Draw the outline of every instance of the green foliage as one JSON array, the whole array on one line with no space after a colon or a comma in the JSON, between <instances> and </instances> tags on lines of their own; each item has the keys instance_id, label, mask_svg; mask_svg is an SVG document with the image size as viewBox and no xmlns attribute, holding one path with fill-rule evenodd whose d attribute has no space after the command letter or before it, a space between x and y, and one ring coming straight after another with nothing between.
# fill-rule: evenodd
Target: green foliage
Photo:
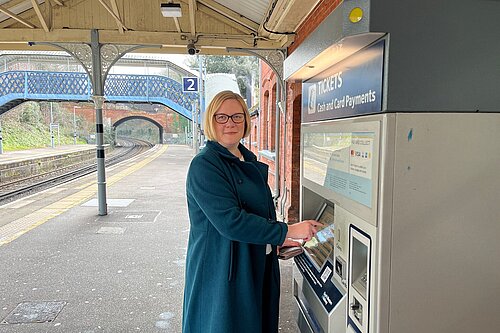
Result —
<instances>
[{"instance_id":1,"label":"green foliage","mask_svg":"<svg viewBox=\"0 0 500 333\"><path fill-rule=\"evenodd\" d=\"M1 115L1 119L3 146L4 151L10 151L49 147L51 146L50 124L50 103L46 102L27 102ZM54 123L59 125L59 131L54 128L54 145L70 145L74 143L73 132L73 115L67 112L64 108L60 107L57 103L53 103L52 110ZM86 144L85 140L78 138L77 144Z\"/></svg>"},{"instance_id":2,"label":"green foliage","mask_svg":"<svg viewBox=\"0 0 500 333\"><path fill-rule=\"evenodd\" d=\"M115 136L114 131L112 128L106 127L105 126L103 136L104 144L109 144L113 146L114 146L114 138Z\"/></svg>"},{"instance_id":3,"label":"green foliage","mask_svg":"<svg viewBox=\"0 0 500 333\"><path fill-rule=\"evenodd\" d=\"M173 133L182 133L184 130L184 128L188 127L189 121L187 118L180 116L178 117L173 117L173 120L171 126L172 127L171 129Z\"/></svg>"},{"instance_id":4,"label":"green foliage","mask_svg":"<svg viewBox=\"0 0 500 333\"><path fill-rule=\"evenodd\" d=\"M38 103L28 102L30 103L26 103L25 107L20 110L19 115L19 122L23 124L30 124L34 126L35 126L43 121L43 116L41 112L40 107Z\"/></svg>"},{"instance_id":5,"label":"green foliage","mask_svg":"<svg viewBox=\"0 0 500 333\"><path fill-rule=\"evenodd\" d=\"M3 147L5 151L12 151L47 147L51 147L51 138L49 128L39 128L42 126L35 126L30 124L26 125L22 125L14 122L2 123L3 137ZM56 130L54 134L55 145L68 145L73 144L73 137L66 135L58 135ZM76 143L83 144L87 143L81 139Z\"/></svg>"},{"instance_id":6,"label":"green foliage","mask_svg":"<svg viewBox=\"0 0 500 333\"><path fill-rule=\"evenodd\" d=\"M76 125L77 134L83 138L77 137L77 144L87 144L86 138L91 144L95 144L95 123L77 115L74 122L72 106L56 103L44 102L26 102L0 116L3 138L3 150L10 151L39 148L51 146L50 124L51 118L54 125L54 145L70 145L74 143L73 133ZM118 136L127 136L142 139L154 143L159 143L159 135L158 128L149 122L142 120L133 120L119 126ZM171 133L184 134L184 128L189 126L187 118L176 116L172 117L173 123L170 129ZM115 133L110 126L104 126L104 144L114 144Z\"/></svg>"}]
</instances>

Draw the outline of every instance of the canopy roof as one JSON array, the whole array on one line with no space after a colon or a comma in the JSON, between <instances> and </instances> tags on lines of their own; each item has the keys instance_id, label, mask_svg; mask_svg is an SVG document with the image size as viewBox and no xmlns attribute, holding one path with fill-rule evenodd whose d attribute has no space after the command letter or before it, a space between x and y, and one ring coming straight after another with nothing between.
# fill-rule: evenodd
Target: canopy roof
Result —
<instances>
[{"instance_id":1,"label":"canopy roof","mask_svg":"<svg viewBox=\"0 0 500 333\"><path fill-rule=\"evenodd\" d=\"M186 45L193 43L202 54L218 54L226 52L225 48L243 48L272 49L285 48L293 42L294 33L305 18L320 0L156 0L0 0L0 50L21 50L25 49L50 50L50 46L42 45L28 46L28 42L90 43L92 29L98 29L101 43L136 45L148 45L147 49L140 52L186 53ZM176 3L181 5L182 16L178 18L163 17L160 10L161 3Z\"/></svg>"}]
</instances>

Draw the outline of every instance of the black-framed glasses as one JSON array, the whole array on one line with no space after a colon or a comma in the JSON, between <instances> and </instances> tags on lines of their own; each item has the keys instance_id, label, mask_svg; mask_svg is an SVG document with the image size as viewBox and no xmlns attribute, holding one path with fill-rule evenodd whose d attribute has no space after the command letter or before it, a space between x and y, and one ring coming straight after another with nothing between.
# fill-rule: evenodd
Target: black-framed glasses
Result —
<instances>
[{"instance_id":1,"label":"black-framed glasses","mask_svg":"<svg viewBox=\"0 0 500 333\"><path fill-rule=\"evenodd\" d=\"M225 114L221 113L219 114L214 114L214 118L216 122L220 124L224 124L228 122L228 121L230 117L232 121L237 124L241 123L245 121L245 114L243 113L238 113L231 115L232 116Z\"/></svg>"}]
</instances>

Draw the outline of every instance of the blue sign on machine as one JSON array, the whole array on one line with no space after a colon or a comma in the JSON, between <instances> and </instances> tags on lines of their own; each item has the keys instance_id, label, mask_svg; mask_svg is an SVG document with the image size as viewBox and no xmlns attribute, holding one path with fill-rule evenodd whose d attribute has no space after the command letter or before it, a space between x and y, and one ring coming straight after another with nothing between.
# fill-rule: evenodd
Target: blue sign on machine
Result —
<instances>
[{"instance_id":1,"label":"blue sign on machine","mask_svg":"<svg viewBox=\"0 0 500 333\"><path fill-rule=\"evenodd\" d=\"M382 95L384 52L384 41L379 41L334 65L315 77L303 82L302 89L302 122L308 122L355 116L365 114L378 113L382 111Z\"/></svg>"},{"instance_id":2,"label":"blue sign on machine","mask_svg":"<svg viewBox=\"0 0 500 333\"><path fill-rule=\"evenodd\" d=\"M198 78L196 77L183 77L183 92L198 92Z\"/></svg>"}]
</instances>

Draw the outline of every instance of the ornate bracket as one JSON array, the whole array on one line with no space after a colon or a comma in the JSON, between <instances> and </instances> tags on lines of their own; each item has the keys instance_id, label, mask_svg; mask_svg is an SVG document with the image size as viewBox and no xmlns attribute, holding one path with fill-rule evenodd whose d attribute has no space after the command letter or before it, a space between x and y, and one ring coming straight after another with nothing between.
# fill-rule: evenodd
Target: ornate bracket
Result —
<instances>
[{"instance_id":1,"label":"ornate bracket","mask_svg":"<svg viewBox=\"0 0 500 333\"><path fill-rule=\"evenodd\" d=\"M96 81L94 77L93 70L92 48L90 44L82 43L63 43L41 42L30 42L29 45L49 45L60 49L68 53L80 63L91 79L92 85L96 91L95 87ZM101 69L99 72L101 73L101 81L103 85L111 67L121 58L127 53L137 49L152 46L140 45L129 45L99 44Z\"/></svg>"},{"instance_id":2,"label":"ornate bracket","mask_svg":"<svg viewBox=\"0 0 500 333\"><path fill-rule=\"evenodd\" d=\"M102 109L105 101L105 97L103 96L93 96L91 97L94 102L96 109Z\"/></svg>"},{"instance_id":3,"label":"ornate bracket","mask_svg":"<svg viewBox=\"0 0 500 333\"><path fill-rule=\"evenodd\" d=\"M235 52L245 53L253 55L266 62L276 74L280 82L284 81L283 80L283 64L286 57L286 49L260 49L238 48L226 48L227 51L230 52L234 51Z\"/></svg>"}]
</instances>

